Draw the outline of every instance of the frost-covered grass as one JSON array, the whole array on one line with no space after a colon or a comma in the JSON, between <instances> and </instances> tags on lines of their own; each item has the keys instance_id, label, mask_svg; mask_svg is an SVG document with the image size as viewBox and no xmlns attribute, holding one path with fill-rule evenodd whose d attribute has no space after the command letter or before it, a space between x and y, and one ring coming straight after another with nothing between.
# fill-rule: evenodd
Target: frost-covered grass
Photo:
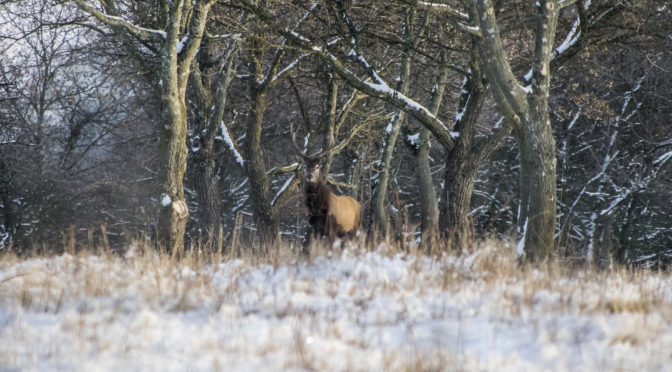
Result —
<instances>
[{"instance_id":1,"label":"frost-covered grass","mask_svg":"<svg viewBox=\"0 0 672 372\"><path fill-rule=\"evenodd\" d=\"M194 254L180 260L136 246L126 256L81 254L22 259L6 254L0 258L0 370L43 371L47 370L82 371L265 371L294 370L356 371L487 370L518 371L639 371L672 370L672 280L668 274L622 270L606 272L567 268L558 263L543 267L518 267L513 246L492 241L467 254L431 258L417 253L403 253L383 245L373 249L350 248L332 252L323 250L310 261L295 258L287 246L272 250L266 258L202 257Z\"/></svg>"}]
</instances>

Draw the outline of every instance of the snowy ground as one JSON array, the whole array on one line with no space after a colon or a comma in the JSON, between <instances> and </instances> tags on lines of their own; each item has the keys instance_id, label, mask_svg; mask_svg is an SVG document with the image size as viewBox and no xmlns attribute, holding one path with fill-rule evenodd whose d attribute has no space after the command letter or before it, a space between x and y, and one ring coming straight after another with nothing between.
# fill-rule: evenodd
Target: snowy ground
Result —
<instances>
[{"instance_id":1,"label":"snowy ground","mask_svg":"<svg viewBox=\"0 0 672 372\"><path fill-rule=\"evenodd\" d=\"M514 247L486 246L469 255L431 259L423 255L349 250L299 263L290 260L272 265L229 259L216 266L193 259L178 262L151 254L122 257L81 255L30 259L0 258L0 370L41 371L303 371L418 371L422 370L471 371L672 371L672 279L665 274L617 272L601 273L552 269L523 269L516 267Z\"/></svg>"}]
</instances>

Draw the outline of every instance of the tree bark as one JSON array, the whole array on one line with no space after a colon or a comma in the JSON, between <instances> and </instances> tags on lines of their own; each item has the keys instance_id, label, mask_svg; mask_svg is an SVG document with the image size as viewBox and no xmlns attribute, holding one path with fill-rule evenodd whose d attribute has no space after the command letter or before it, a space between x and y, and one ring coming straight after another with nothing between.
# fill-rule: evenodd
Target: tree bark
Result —
<instances>
[{"instance_id":1,"label":"tree bark","mask_svg":"<svg viewBox=\"0 0 672 372\"><path fill-rule=\"evenodd\" d=\"M470 17L481 32L481 36L475 39L480 55L478 61L491 87L498 109L515 129L520 149L521 167L520 181L521 197L519 223L523 236L525 259L533 261L544 260L550 257L554 248L556 185L555 154L555 145L548 113L548 100L550 80L550 60L557 22L558 12L558 3L554 0L540 0L537 7L538 13L532 80L530 87L523 88L518 82L507 60L501 40L492 0L476 0L473 4L469 4Z\"/></svg>"},{"instance_id":2,"label":"tree bark","mask_svg":"<svg viewBox=\"0 0 672 372\"><path fill-rule=\"evenodd\" d=\"M246 166L249 180L254 222L257 228L257 232L263 243L272 242L278 239L279 235L279 219L277 214L271 204L270 189L270 184L264 161L264 152L262 146L261 138L265 108L266 104L265 99L265 91L255 82L251 82L250 90L251 106L248 117L246 140L246 152L248 159Z\"/></svg>"},{"instance_id":3,"label":"tree bark","mask_svg":"<svg viewBox=\"0 0 672 372\"><path fill-rule=\"evenodd\" d=\"M429 159L430 145L430 134L429 130L423 127L420 131L419 136L419 148L416 157L416 162L418 181L418 185L420 194L421 216L421 231L423 244L432 242L436 236L438 231L439 215L439 209L437 200L437 196L432 177Z\"/></svg>"},{"instance_id":4,"label":"tree bark","mask_svg":"<svg viewBox=\"0 0 672 372\"><path fill-rule=\"evenodd\" d=\"M194 187L198 200L198 210L199 222L206 239L210 240L214 238L221 225L221 205L219 185L217 174L218 169L215 138L220 132L227 99L228 88L233 77L235 68L233 62L236 52L236 48L231 48L221 62L225 67L213 86L210 76L217 76L217 72L212 69L201 67L214 64L207 59L211 57L207 54L208 46L203 44L203 50L199 56L199 62L195 61L190 81L188 93L190 99L192 124L195 146L192 150L192 166L194 170ZM214 100L212 89L214 89Z\"/></svg>"},{"instance_id":5,"label":"tree bark","mask_svg":"<svg viewBox=\"0 0 672 372\"><path fill-rule=\"evenodd\" d=\"M373 199L373 216L374 224L378 232L384 236L388 235L390 231L390 225L385 206L386 197L389 179L389 171L397 139L401 128L406 119L406 112L399 110L388 125L387 136L381 158L380 165L381 172L378 175L378 183L376 187ZM397 90L403 95L407 95L410 84L410 70L413 51L417 45L427 23L427 19L425 16L425 24L421 25L418 35L413 35L415 24L415 9L411 8L405 13L404 32L405 46L400 67Z\"/></svg>"},{"instance_id":6,"label":"tree bark","mask_svg":"<svg viewBox=\"0 0 672 372\"><path fill-rule=\"evenodd\" d=\"M166 26L164 30L149 30L135 25L119 17L112 17L99 11L84 0L72 0L77 6L114 30L122 41L130 39L129 34L142 43L148 39L161 45L158 51L161 62L158 74L160 81L161 118L158 157L159 167L157 181L159 192L160 209L157 227L157 242L160 247L172 252L182 252L184 248L184 240L186 225L189 213L184 197L183 179L187 164L187 148L186 144L187 124L185 101L187 82L190 74L191 64L200 46L205 27L205 21L211 7L215 0L204 0L192 2L177 0L166 3L160 8L157 16L164 21L159 23ZM113 1L106 2L101 1L108 13L114 15L118 14ZM181 35L188 35L179 56L177 46ZM142 59L138 53L136 59Z\"/></svg>"},{"instance_id":7,"label":"tree bark","mask_svg":"<svg viewBox=\"0 0 672 372\"><path fill-rule=\"evenodd\" d=\"M443 234L450 248L460 250L472 243L474 235L473 221L471 217L471 199L474 187L474 181L479 167L487 154L481 151L492 152L493 148L474 146L476 126L485 97L485 88L481 71L476 62L478 58L478 50L473 50L469 71L463 83L457 112L455 128L460 134L454 147L447 152L446 167L444 178L444 193L442 215Z\"/></svg>"},{"instance_id":8,"label":"tree bark","mask_svg":"<svg viewBox=\"0 0 672 372\"><path fill-rule=\"evenodd\" d=\"M429 162L430 142L431 132L424 125L419 132L419 148L416 156L416 160L421 209L421 221L422 243L432 245L439 231L439 209L436 191L434 185ZM447 50L443 49L440 54L438 79L433 89L432 99L430 111L433 115L437 115L442 102L449 74L448 55Z\"/></svg>"},{"instance_id":9,"label":"tree bark","mask_svg":"<svg viewBox=\"0 0 672 372\"><path fill-rule=\"evenodd\" d=\"M184 98L179 85L178 67L176 42L178 38L182 16L182 2L175 1L169 11L166 32L166 39L161 50L161 113L160 136L158 157L159 169L157 179L161 196L161 204L157 229L158 245L172 252L180 252L184 250L184 239L186 224L189 214L188 208L184 198L183 177L186 170L187 148L186 143L187 127L186 110L184 102Z\"/></svg>"}]
</instances>

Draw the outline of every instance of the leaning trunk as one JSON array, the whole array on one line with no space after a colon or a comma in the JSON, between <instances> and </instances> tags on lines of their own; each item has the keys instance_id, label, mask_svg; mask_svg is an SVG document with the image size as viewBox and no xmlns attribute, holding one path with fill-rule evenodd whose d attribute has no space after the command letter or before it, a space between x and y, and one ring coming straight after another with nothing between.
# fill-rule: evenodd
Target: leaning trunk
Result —
<instances>
[{"instance_id":1,"label":"leaning trunk","mask_svg":"<svg viewBox=\"0 0 672 372\"><path fill-rule=\"evenodd\" d=\"M379 233L386 236L389 234L390 226L387 214L385 208L385 203L389 178L389 172L396 142L398 136L401 128L406 118L406 113L403 111L399 111L395 115L388 126L387 135L380 166L381 171L378 178L378 184L376 188L372 206L373 210L374 223ZM400 65L400 70L397 89L401 94L406 95L408 92L410 84L410 69L414 46L416 46L422 31L419 32L416 39L413 39L413 31L415 19L415 10L411 9L406 12L404 30L405 46L403 58Z\"/></svg>"},{"instance_id":2,"label":"leaning trunk","mask_svg":"<svg viewBox=\"0 0 672 372\"><path fill-rule=\"evenodd\" d=\"M388 218L385 207L385 203L389 179L389 172L396 142L398 136L402 125L405 119L405 112L399 112L394 117L388 126L389 130L382 156L380 165L381 171L379 174L372 205L373 211L374 223L379 233L384 236L388 235L390 227Z\"/></svg>"},{"instance_id":3,"label":"leaning trunk","mask_svg":"<svg viewBox=\"0 0 672 372\"><path fill-rule=\"evenodd\" d=\"M430 142L431 132L426 128L422 126L419 136L419 149L416 156L416 163L420 195L421 213L421 224L422 240L423 244L431 244L436 237L438 232L439 216L439 209L437 197L433 182L430 165ZM448 77L450 71L448 61L448 54L445 49L440 52L440 67L438 79L433 89L431 108L430 109L432 114L437 115L443 98Z\"/></svg>"}]
</instances>

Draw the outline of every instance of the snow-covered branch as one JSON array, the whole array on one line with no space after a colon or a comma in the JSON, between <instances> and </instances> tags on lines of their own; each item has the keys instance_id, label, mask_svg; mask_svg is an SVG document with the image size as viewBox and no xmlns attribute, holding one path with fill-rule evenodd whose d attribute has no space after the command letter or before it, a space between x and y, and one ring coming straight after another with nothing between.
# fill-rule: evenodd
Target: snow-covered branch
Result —
<instances>
[{"instance_id":1,"label":"snow-covered branch","mask_svg":"<svg viewBox=\"0 0 672 372\"><path fill-rule=\"evenodd\" d=\"M242 167L244 166L244 160L230 134L226 125L222 121L220 126L222 135L221 138L226 144L227 146L233 154L235 158L237 163Z\"/></svg>"},{"instance_id":2,"label":"snow-covered branch","mask_svg":"<svg viewBox=\"0 0 672 372\"><path fill-rule=\"evenodd\" d=\"M296 162L287 166L283 166L275 167L271 169L266 173L269 175L274 175L286 173L290 173L296 171L300 165L300 164Z\"/></svg>"},{"instance_id":3,"label":"snow-covered branch","mask_svg":"<svg viewBox=\"0 0 672 372\"><path fill-rule=\"evenodd\" d=\"M581 36L580 23L580 17L577 17L570 31L567 35L564 41L552 52L551 59L554 59L561 55L577 43Z\"/></svg>"},{"instance_id":4,"label":"snow-covered branch","mask_svg":"<svg viewBox=\"0 0 672 372\"><path fill-rule=\"evenodd\" d=\"M572 5L576 3L578 1L576 0L562 0L558 2L558 6L560 10L561 9Z\"/></svg>"},{"instance_id":5,"label":"snow-covered branch","mask_svg":"<svg viewBox=\"0 0 672 372\"><path fill-rule=\"evenodd\" d=\"M482 36L480 28L469 24L470 19L468 15L464 13L454 9L447 4L422 1L418 1L415 5L419 8L438 15L445 15L447 20L454 26L461 30L476 36Z\"/></svg>"},{"instance_id":6,"label":"snow-covered branch","mask_svg":"<svg viewBox=\"0 0 672 372\"><path fill-rule=\"evenodd\" d=\"M368 95L385 100L401 109L417 119L435 135L438 141L448 148L453 148L454 140L458 134L449 130L447 126L442 122L425 107L412 99L391 88L382 78L378 77L376 82L369 82L362 79L343 65L341 61L333 54L316 44L306 37L277 23L275 17L248 0L239 0L243 5L263 21L293 44L321 58L332 67L334 71L353 87Z\"/></svg>"},{"instance_id":7,"label":"snow-covered branch","mask_svg":"<svg viewBox=\"0 0 672 372\"><path fill-rule=\"evenodd\" d=\"M167 35L164 30L148 29L135 25L120 17L109 15L102 12L92 6L85 0L71 0L81 9L103 23L114 28L122 29L138 37L149 39L156 39L158 40L165 39Z\"/></svg>"}]
</instances>

